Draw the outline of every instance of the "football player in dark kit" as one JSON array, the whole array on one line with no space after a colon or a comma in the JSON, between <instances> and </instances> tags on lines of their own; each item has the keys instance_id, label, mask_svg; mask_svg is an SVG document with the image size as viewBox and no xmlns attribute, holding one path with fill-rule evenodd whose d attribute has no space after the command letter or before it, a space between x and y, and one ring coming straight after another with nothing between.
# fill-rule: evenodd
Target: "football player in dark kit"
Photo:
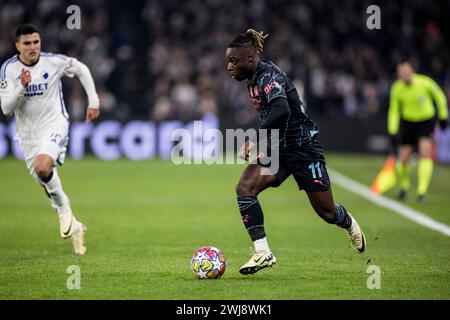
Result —
<instances>
[{"instance_id":1,"label":"football player in dark kit","mask_svg":"<svg viewBox=\"0 0 450 320\"><path fill-rule=\"evenodd\" d=\"M249 28L245 33L236 35L226 50L227 69L231 77L239 81L246 80L250 98L258 113L261 121L261 129L278 129L279 135L278 151L279 155L279 170L273 173L262 161L249 164L242 174L236 188L237 199L242 220L254 244L254 253L250 260L239 269L241 274L252 274L277 262L269 247L264 228L264 219L263 212L257 198L259 193L269 187L277 187L292 174L300 190L305 190L312 207L322 219L331 224L335 224L347 231L353 247L360 253L364 252L366 245L364 234L353 216L341 205L334 203L322 148L318 140L319 128L304 112L298 93L290 80L273 62L260 60L259 56L263 49L263 41L268 36ZM247 160L256 143L249 139L240 149L239 156Z\"/></svg>"}]
</instances>

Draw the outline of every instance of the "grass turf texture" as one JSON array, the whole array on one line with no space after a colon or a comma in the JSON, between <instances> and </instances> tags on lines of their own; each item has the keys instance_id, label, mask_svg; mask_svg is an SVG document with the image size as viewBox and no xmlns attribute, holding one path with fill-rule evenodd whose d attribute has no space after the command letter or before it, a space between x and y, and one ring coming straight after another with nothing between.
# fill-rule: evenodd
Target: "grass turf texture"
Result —
<instances>
[{"instance_id":1,"label":"grass turf texture","mask_svg":"<svg viewBox=\"0 0 450 320\"><path fill-rule=\"evenodd\" d=\"M0 160L0 299L450 299L450 238L428 229L333 185L334 198L355 215L366 234L369 249L361 255L352 250L344 231L321 220L312 210L304 192L299 192L292 177L279 188L267 190L259 196L265 215L266 229L271 248L279 262L273 269L265 269L254 275L242 277L237 270L250 258L251 242L240 220L234 193L234 187L244 166L234 165L192 165L178 166L162 161L133 162L127 161L103 162L93 159L78 161L68 160L59 172L75 214L88 228L86 257L73 255L70 240L59 239L58 220L41 188L36 185L26 171L24 164L12 159ZM440 221L450 225L450 202L449 195L450 167L436 166L428 202L418 205L411 196L406 203ZM384 161L384 157L330 154L327 158L329 166L369 186ZM216 246L222 250L229 264L224 276L218 280L195 280L190 269L190 259L194 251L204 245ZM78 265L81 270L81 290L68 290L66 284L69 275L65 272L70 265ZM370 274L366 272L369 265L378 265L381 270L381 290L368 290L366 283Z\"/></svg>"}]
</instances>

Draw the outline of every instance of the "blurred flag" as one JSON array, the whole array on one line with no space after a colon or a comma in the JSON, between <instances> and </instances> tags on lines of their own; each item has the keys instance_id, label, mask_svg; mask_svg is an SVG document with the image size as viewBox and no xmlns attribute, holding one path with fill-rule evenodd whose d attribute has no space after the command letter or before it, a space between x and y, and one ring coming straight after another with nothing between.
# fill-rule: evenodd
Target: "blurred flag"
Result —
<instances>
[{"instance_id":1,"label":"blurred flag","mask_svg":"<svg viewBox=\"0 0 450 320\"><path fill-rule=\"evenodd\" d=\"M373 183L371 187L371 191L376 193L381 194L391 189L396 186L397 182L395 167L395 158L393 155L389 155L382 169L378 174Z\"/></svg>"}]
</instances>

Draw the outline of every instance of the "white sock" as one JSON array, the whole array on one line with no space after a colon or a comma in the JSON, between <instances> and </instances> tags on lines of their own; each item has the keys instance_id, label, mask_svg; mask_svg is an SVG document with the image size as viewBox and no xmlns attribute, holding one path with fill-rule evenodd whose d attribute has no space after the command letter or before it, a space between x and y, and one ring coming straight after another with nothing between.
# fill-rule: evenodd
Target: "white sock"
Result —
<instances>
[{"instance_id":1,"label":"white sock","mask_svg":"<svg viewBox=\"0 0 450 320\"><path fill-rule=\"evenodd\" d=\"M252 243L254 244L255 251L270 251L268 244L267 239L265 236L264 238L256 240Z\"/></svg>"},{"instance_id":2,"label":"white sock","mask_svg":"<svg viewBox=\"0 0 450 320\"><path fill-rule=\"evenodd\" d=\"M53 168L53 175L50 180L46 183L43 184L50 196L50 200L52 205L57 211L59 213L63 212L70 209L70 204L69 200L67 196L64 192L62 186L61 181L57 172L56 168Z\"/></svg>"}]
</instances>

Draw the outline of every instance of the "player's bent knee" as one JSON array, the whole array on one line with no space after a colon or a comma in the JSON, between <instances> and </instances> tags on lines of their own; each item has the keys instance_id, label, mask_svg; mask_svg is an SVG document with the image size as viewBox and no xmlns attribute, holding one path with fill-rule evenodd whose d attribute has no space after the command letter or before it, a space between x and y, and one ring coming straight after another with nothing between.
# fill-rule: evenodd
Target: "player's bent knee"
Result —
<instances>
[{"instance_id":1,"label":"player's bent knee","mask_svg":"<svg viewBox=\"0 0 450 320\"><path fill-rule=\"evenodd\" d=\"M48 177L52 169L52 164L47 161L36 161L35 166L34 168L36 173L40 179L44 179Z\"/></svg>"},{"instance_id":2,"label":"player's bent knee","mask_svg":"<svg viewBox=\"0 0 450 320\"><path fill-rule=\"evenodd\" d=\"M49 170L48 167L37 165L36 164L35 169L36 173L40 179L44 179L48 177L51 171L51 166Z\"/></svg>"},{"instance_id":3,"label":"player's bent knee","mask_svg":"<svg viewBox=\"0 0 450 320\"><path fill-rule=\"evenodd\" d=\"M237 196L256 196L256 194L249 185L239 182L236 187L235 190Z\"/></svg>"}]
</instances>

